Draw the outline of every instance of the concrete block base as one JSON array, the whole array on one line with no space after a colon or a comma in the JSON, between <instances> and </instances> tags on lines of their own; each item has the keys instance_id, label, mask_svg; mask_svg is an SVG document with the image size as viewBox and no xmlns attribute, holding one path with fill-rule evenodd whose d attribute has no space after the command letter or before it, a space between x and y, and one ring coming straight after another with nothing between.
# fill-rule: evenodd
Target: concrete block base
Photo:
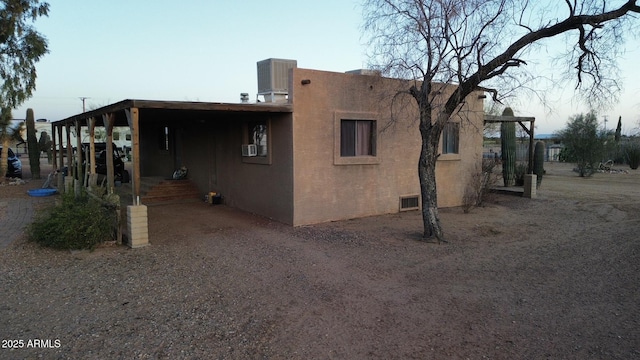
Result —
<instances>
[{"instance_id":1,"label":"concrete block base","mask_svg":"<svg viewBox=\"0 0 640 360\"><path fill-rule=\"evenodd\" d=\"M524 192L523 196L527 198L536 198L537 195L536 192L537 175L533 174L525 174L524 177Z\"/></svg>"},{"instance_id":2,"label":"concrete block base","mask_svg":"<svg viewBox=\"0 0 640 360\"><path fill-rule=\"evenodd\" d=\"M147 206L143 205L129 205L127 208L127 228L128 232L127 241L127 245L132 248L137 248L149 245L148 228L148 223Z\"/></svg>"}]
</instances>

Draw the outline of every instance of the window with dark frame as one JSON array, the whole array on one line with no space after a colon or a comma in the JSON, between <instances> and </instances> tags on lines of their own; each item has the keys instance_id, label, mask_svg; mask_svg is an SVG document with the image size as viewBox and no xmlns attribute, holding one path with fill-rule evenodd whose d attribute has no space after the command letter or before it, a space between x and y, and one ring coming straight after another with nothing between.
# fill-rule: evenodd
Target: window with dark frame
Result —
<instances>
[{"instance_id":1,"label":"window with dark frame","mask_svg":"<svg viewBox=\"0 0 640 360\"><path fill-rule=\"evenodd\" d=\"M459 134L460 124L456 122L450 122L446 124L442 134L442 154L459 154Z\"/></svg>"},{"instance_id":2,"label":"window with dark frame","mask_svg":"<svg viewBox=\"0 0 640 360\"><path fill-rule=\"evenodd\" d=\"M372 120L341 120L340 127L340 155L343 157L366 156L376 156L376 151L375 137L376 131L376 123Z\"/></svg>"},{"instance_id":3,"label":"window with dark frame","mask_svg":"<svg viewBox=\"0 0 640 360\"><path fill-rule=\"evenodd\" d=\"M257 152L257 156L267 156L268 152L268 126L266 120L260 120L258 121L253 121L248 123L248 143L256 145Z\"/></svg>"}]
</instances>

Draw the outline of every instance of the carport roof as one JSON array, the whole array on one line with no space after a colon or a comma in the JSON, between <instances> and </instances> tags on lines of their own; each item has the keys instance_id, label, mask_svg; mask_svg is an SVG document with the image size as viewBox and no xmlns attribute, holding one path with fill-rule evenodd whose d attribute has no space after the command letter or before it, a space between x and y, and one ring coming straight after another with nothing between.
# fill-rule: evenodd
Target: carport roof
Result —
<instances>
[{"instance_id":1,"label":"carport roof","mask_svg":"<svg viewBox=\"0 0 640 360\"><path fill-rule=\"evenodd\" d=\"M293 109L292 105L288 103L225 103L203 102L169 101L128 99L93 110L78 114L62 120L54 121L53 125L72 124L79 120L81 124L86 125L87 120L92 117L101 119L102 115L109 114L114 114L115 118L115 126L128 126L128 124L124 110L134 108L145 110L152 112L162 112L166 113L179 112L181 117L199 117L205 115L211 115L212 113L223 114L254 113L252 114L283 113L292 113Z\"/></svg>"}]
</instances>

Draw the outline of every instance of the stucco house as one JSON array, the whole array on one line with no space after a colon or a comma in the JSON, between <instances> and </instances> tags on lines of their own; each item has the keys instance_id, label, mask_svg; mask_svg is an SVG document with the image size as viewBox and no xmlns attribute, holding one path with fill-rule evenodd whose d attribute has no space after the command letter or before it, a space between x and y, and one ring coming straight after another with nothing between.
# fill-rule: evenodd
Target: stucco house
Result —
<instances>
[{"instance_id":1,"label":"stucco house","mask_svg":"<svg viewBox=\"0 0 640 360\"><path fill-rule=\"evenodd\" d=\"M417 170L421 142L417 125L417 106L410 96L398 92L409 88L411 82L383 77L376 73L363 70L341 73L298 68L292 60L268 59L258 63L258 95L263 102L217 103L126 100L55 122L51 126L58 149L62 150L63 129L68 134L97 126L113 127L126 125L130 128L132 144L132 204L138 206L141 179L154 176L170 177L175 169L185 165L189 170L189 178L203 195L213 191L223 195L225 204L295 226L397 212L418 208L420 191ZM460 206L470 176L480 164L482 154L483 94L478 92L470 95L459 114L454 118L443 134L442 149L437 166L439 207ZM436 101L454 89L454 85L438 85L433 95ZM59 166L65 163L63 156L59 153Z\"/></svg>"}]
</instances>

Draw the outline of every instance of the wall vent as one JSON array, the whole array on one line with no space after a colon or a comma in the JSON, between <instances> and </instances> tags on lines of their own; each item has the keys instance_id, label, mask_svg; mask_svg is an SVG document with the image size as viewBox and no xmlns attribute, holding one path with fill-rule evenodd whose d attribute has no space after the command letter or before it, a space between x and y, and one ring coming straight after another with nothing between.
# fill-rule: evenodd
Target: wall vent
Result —
<instances>
[{"instance_id":1,"label":"wall vent","mask_svg":"<svg viewBox=\"0 0 640 360\"><path fill-rule=\"evenodd\" d=\"M405 211L416 210L420 208L419 197L419 195L408 195L406 196L401 196L400 199L400 211Z\"/></svg>"}]
</instances>

